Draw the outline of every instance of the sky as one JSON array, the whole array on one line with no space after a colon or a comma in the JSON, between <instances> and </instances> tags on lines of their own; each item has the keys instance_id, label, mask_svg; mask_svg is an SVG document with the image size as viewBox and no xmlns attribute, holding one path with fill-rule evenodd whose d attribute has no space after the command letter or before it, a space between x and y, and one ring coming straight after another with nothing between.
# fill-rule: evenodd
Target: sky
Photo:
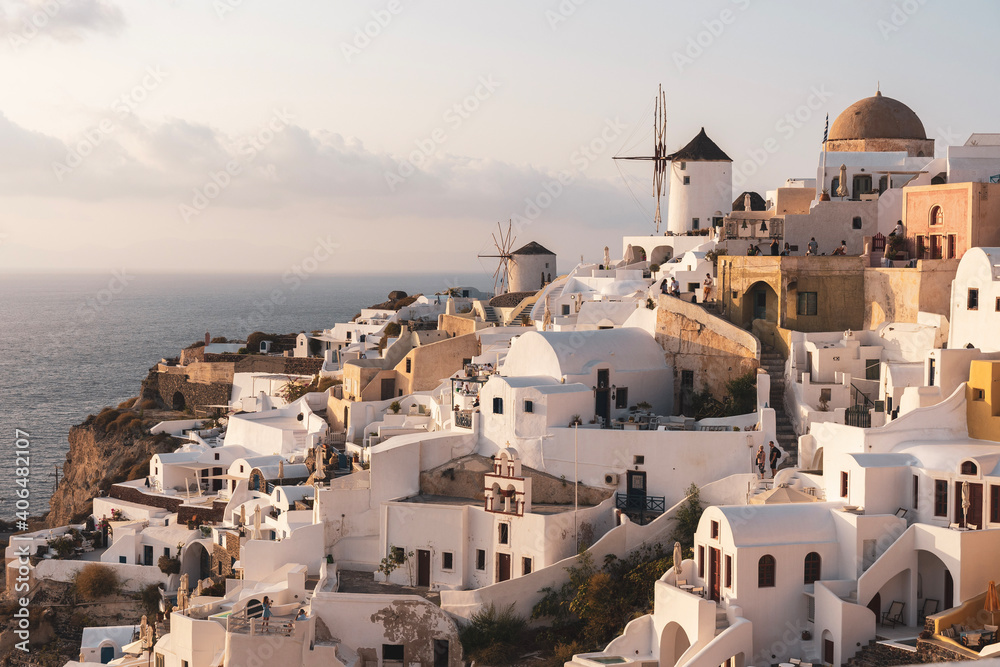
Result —
<instances>
[{"instance_id":1,"label":"sky","mask_svg":"<svg viewBox=\"0 0 1000 667\"><path fill-rule=\"evenodd\" d=\"M515 246L534 240L558 253L562 269L620 248L622 235L653 233L649 164L614 162L613 155L642 154L652 145L651 104L661 83L667 98L667 144L673 150L686 144L702 127L734 159L735 191L773 189L791 177L814 177L826 114L833 119L851 103L880 91L913 107L942 155L945 145L962 144L971 132L1000 132L995 31L1000 22L1000 3L923 0L845 0L831 4L787 0L623 1L601 0L410 0L265 2L258 0L0 0L0 272L115 272L282 273L303 265L319 273L492 271L492 237L498 222L514 221Z\"/></svg>"}]
</instances>

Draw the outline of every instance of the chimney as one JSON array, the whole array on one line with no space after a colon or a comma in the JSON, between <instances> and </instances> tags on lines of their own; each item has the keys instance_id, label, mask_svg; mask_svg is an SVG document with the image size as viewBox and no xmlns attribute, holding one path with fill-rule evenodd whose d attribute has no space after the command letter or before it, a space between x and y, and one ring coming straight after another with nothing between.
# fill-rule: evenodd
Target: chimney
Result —
<instances>
[{"instance_id":1,"label":"chimney","mask_svg":"<svg viewBox=\"0 0 1000 667\"><path fill-rule=\"evenodd\" d=\"M208 332L206 332L204 341L206 346L210 344L210 333Z\"/></svg>"}]
</instances>

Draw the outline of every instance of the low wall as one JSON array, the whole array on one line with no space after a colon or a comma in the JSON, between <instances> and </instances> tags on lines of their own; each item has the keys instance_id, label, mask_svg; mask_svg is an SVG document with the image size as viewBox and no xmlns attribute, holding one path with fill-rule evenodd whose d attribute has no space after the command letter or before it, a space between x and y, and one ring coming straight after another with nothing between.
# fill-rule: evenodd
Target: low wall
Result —
<instances>
[{"instance_id":1,"label":"low wall","mask_svg":"<svg viewBox=\"0 0 1000 667\"><path fill-rule=\"evenodd\" d=\"M161 584L167 589L170 575L161 572L157 566L147 566L131 564L111 563L99 563L104 566L114 570L118 575L125 590L130 591L139 591L151 584ZM51 559L41 561L33 568L32 577L37 580L50 580L71 583L76 573L84 567L93 563L93 561ZM11 563L17 568L16 560Z\"/></svg>"}]
</instances>

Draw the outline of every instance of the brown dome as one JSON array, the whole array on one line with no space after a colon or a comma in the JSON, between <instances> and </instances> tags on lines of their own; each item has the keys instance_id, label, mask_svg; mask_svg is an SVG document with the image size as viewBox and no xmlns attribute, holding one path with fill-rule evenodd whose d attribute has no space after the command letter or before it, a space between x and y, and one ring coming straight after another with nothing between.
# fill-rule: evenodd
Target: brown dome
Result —
<instances>
[{"instance_id":1,"label":"brown dome","mask_svg":"<svg viewBox=\"0 0 1000 667\"><path fill-rule=\"evenodd\" d=\"M837 117L830 130L828 139L832 141L863 139L912 139L923 140L927 139L923 125L917 115L907 106L901 102L884 96L878 91L875 96L863 99L850 106Z\"/></svg>"}]
</instances>

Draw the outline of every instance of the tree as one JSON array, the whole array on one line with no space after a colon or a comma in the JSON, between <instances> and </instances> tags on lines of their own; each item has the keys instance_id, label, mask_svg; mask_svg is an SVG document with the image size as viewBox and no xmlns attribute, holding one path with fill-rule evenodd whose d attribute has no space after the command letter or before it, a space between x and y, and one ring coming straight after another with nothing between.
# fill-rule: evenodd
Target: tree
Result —
<instances>
[{"instance_id":1,"label":"tree","mask_svg":"<svg viewBox=\"0 0 1000 667\"><path fill-rule=\"evenodd\" d=\"M697 486L692 483L687 490L687 498L677 511L675 527L671 539L681 543L682 547L689 549L693 547L693 536L697 529L702 514L704 510L700 501L700 492Z\"/></svg>"}]
</instances>

